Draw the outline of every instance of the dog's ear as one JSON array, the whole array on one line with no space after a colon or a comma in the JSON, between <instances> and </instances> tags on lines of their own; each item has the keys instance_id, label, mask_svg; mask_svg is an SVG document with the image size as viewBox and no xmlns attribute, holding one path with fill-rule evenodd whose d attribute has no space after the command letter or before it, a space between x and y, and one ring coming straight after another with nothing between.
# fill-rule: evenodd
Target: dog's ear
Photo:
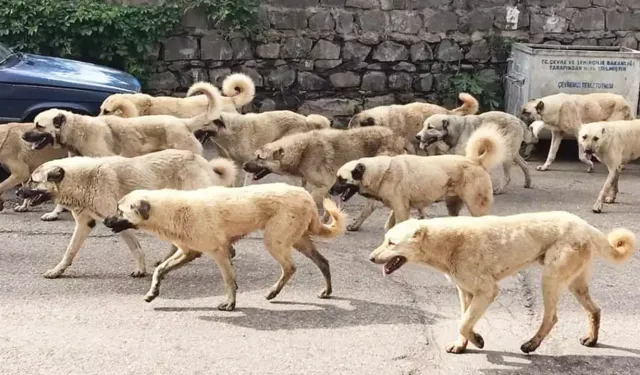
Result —
<instances>
[{"instance_id":1,"label":"dog's ear","mask_svg":"<svg viewBox=\"0 0 640 375\"><path fill-rule=\"evenodd\" d=\"M545 106L543 101L539 101L535 108L539 115L540 114L541 114L544 109L544 105Z\"/></svg>"},{"instance_id":2,"label":"dog's ear","mask_svg":"<svg viewBox=\"0 0 640 375\"><path fill-rule=\"evenodd\" d=\"M356 180L361 180L363 177L365 171L365 167L364 164L360 163L358 163L352 171L351 174L353 179Z\"/></svg>"},{"instance_id":3,"label":"dog's ear","mask_svg":"<svg viewBox=\"0 0 640 375\"><path fill-rule=\"evenodd\" d=\"M283 148L280 148L274 152L273 155L273 159L276 160L280 160L284 156L284 152Z\"/></svg>"},{"instance_id":4,"label":"dog's ear","mask_svg":"<svg viewBox=\"0 0 640 375\"><path fill-rule=\"evenodd\" d=\"M372 117L368 117L361 121L360 125L363 126L371 126L375 125L375 121Z\"/></svg>"},{"instance_id":5,"label":"dog's ear","mask_svg":"<svg viewBox=\"0 0 640 375\"><path fill-rule=\"evenodd\" d=\"M150 216L150 212L151 208L150 203L146 200L141 200L135 205L134 209L137 214L145 220L148 220Z\"/></svg>"},{"instance_id":6,"label":"dog's ear","mask_svg":"<svg viewBox=\"0 0 640 375\"><path fill-rule=\"evenodd\" d=\"M450 123L449 124L449 120L445 119L443 119L442 122L442 127L445 131L447 129Z\"/></svg>"},{"instance_id":7,"label":"dog's ear","mask_svg":"<svg viewBox=\"0 0 640 375\"><path fill-rule=\"evenodd\" d=\"M219 128L226 128L226 126L223 121L223 120L219 118L213 121L214 125L215 125Z\"/></svg>"},{"instance_id":8,"label":"dog's ear","mask_svg":"<svg viewBox=\"0 0 640 375\"><path fill-rule=\"evenodd\" d=\"M418 241L422 241L423 239L427 237L428 233L428 229L426 226L422 226L416 230L412 236L412 240Z\"/></svg>"},{"instance_id":9,"label":"dog's ear","mask_svg":"<svg viewBox=\"0 0 640 375\"><path fill-rule=\"evenodd\" d=\"M61 114L59 114L53 118L52 122L54 127L58 129L62 127L66 122L67 120L65 114L59 113Z\"/></svg>"},{"instance_id":10,"label":"dog's ear","mask_svg":"<svg viewBox=\"0 0 640 375\"><path fill-rule=\"evenodd\" d=\"M55 167L47 173L47 181L57 183L61 182L64 178L65 174L65 170L63 168L59 167Z\"/></svg>"}]
</instances>

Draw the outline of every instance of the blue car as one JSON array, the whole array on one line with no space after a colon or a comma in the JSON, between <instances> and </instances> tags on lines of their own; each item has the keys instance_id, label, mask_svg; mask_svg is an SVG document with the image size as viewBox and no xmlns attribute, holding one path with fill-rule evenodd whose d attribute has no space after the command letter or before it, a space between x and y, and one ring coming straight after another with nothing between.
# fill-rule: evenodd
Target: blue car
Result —
<instances>
[{"instance_id":1,"label":"blue car","mask_svg":"<svg viewBox=\"0 0 640 375\"><path fill-rule=\"evenodd\" d=\"M79 114L97 115L101 104L105 98L114 93L135 93L140 91L141 87L137 79L127 73L114 69L92 64L65 59L14 52L0 43L0 124L10 122L25 122L32 121L38 113L51 108L66 109Z\"/></svg>"}]
</instances>

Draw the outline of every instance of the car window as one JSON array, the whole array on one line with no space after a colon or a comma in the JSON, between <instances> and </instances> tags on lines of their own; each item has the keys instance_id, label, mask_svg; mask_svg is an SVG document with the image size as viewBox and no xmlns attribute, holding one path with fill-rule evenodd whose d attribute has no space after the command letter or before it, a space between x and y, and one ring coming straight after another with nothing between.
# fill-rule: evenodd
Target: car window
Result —
<instances>
[{"instance_id":1,"label":"car window","mask_svg":"<svg viewBox=\"0 0 640 375\"><path fill-rule=\"evenodd\" d=\"M0 43L0 64L4 63L12 54L13 52L5 46L4 45Z\"/></svg>"}]
</instances>

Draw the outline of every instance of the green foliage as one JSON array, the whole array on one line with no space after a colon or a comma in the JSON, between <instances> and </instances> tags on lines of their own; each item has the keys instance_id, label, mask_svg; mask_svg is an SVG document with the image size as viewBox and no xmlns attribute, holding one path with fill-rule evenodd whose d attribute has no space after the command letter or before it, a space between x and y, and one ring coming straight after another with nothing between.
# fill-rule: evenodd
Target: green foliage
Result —
<instances>
[{"instance_id":1,"label":"green foliage","mask_svg":"<svg viewBox=\"0 0 640 375\"><path fill-rule=\"evenodd\" d=\"M493 54L499 61L503 61L507 59L511 52L512 46L515 42L513 38L498 36L494 35L494 36L489 37L488 41L489 47Z\"/></svg>"},{"instance_id":2,"label":"green foliage","mask_svg":"<svg viewBox=\"0 0 640 375\"><path fill-rule=\"evenodd\" d=\"M254 36L258 34L262 31L258 18L258 13L260 0L183 0L187 10L193 8L203 8L207 13L208 19L213 22L216 28L224 32L227 36L232 33L239 32L247 36Z\"/></svg>"},{"instance_id":3,"label":"green foliage","mask_svg":"<svg viewBox=\"0 0 640 375\"><path fill-rule=\"evenodd\" d=\"M465 92L474 96L479 102L482 111L490 111L499 109L503 106L502 99L502 90L500 82L500 78L496 72L492 70L483 70L483 71L471 73L467 72L460 72L443 75L438 86L438 94L444 102L455 103L460 92Z\"/></svg>"},{"instance_id":4,"label":"green foliage","mask_svg":"<svg viewBox=\"0 0 640 375\"><path fill-rule=\"evenodd\" d=\"M77 0L73 1L53 0L0 0L0 41L18 51L63 57L103 64L128 71L144 81L153 66L153 47L155 42L161 40L175 30L180 21L180 6L171 4L149 7L139 7L108 4L101 0Z\"/></svg>"}]
</instances>

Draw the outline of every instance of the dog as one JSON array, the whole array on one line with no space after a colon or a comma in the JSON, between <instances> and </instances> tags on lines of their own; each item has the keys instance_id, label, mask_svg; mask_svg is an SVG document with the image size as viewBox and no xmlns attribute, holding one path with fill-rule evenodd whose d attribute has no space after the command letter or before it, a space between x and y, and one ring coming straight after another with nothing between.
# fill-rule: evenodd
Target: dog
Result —
<instances>
[{"instance_id":1,"label":"dog","mask_svg":"<svg viewBox=\"0 0 640 375\"><path fill-rule=\"evenodd\" d=\"M75 226L71 241L61 261L53 268L44 273L45 278L56 278L62 275L70 265L96 223L116 214L117 204L122 197L135 189L163 189L167 188L192 190L216 185L229 186L233 183L237 169L230 160L219 158L208 162L201 156L188 151L169 149L131 158L115 156L93 158L89 157L74 157L47 162L36 168L29 179L18 192L22 198L31 198L34 205L51 200L71 211L75 221ZM134 256L136 265L131 277L143 277L146 273L144 254L136 237L129 231L120 234Z\"/></svg>"},{"instance_id":2,"label":"dog","mask_svg":"<svg viewBox=\"0 0 640 375\"><path fill-rule=\"evenodd\" d=\"M510 182L512 161L516 163L524 173L525 182L524 187L531 188L531 179L527 164L519 153L522 143L531 143L535 142L532 132L528 128L520 119L507 113L496 111L492 111L477 115L458 116L454 115L434 115L425 120L422 130L415 137L421 142L420 147L424 149L432 144L439 143L446 145L449 153L463 155L469 139L474 131L489 124L500 128L507 140L507 152L502 164L504 176L503 183L493 190L495 195L502 194Z\"/></svg>"},{"instance_id":3,"label":"dog","mask_svg":"<svg viewBox=\"0 0 640 375\"><path fill-rule=\"evenodd\" d=\"M418 102L402 105L392 105L380 106L361 111L350 120L348 127L384 126L390 128L400 135L404 136L411 145L408 152L415 153L418 149L418 142L416 142L416 134L422 129L424 121L429 117L435 114L452 114L461 116L475 114L478 112L479 106L478 102L472 95L465 93L459 93L459 99L463 102L461 106L452 110L433 104ZM432 147L426 152L431 155L437 152L436 147Z\"/></svg>"},{"instance_id":4,"label":"dog","mask_svg":"<svg viewBox=\"0 0 640 375\"><path fill-rule=\"evenodd\" d=\"M32 148L30 144L24 141L22 137L25 133L34 127L34 123L11 123L0 126L0 163L10 172L10 176L0 184L0 212L4 207L4 203L2 195L19 185L27 181L32 172L39 166L45 162L66 157L68 153L62 149L58 149L51 147L45 147L37 150ZM29 210L30 199L24 199L21 205L14 207L15 212L25 212Z\"/></svg>"},{"instance_id":5,"label":"dog","mask_svg":"<svg viewBox=\"0 0 640 375\"><path fill-rule=\"evenodd\" d=\"M593 155L608 168L608 176L598 197L592 209L596 213L601 213L604 203L614 203L618 192L618 182L622 169L623 164L640 158L640 120L626 121L598 122L585 124L580 129L577 137L580 149L584 151L584 157L590 160Z\"/></svg>"},{"instance_id":6,"label":"dog","mask_svg":"<svg viewBox=\"0 0 640 375\"><path fill-rule=\"evenodd\" d=\"M451 216L458 216L464 202L472 216L482 216L487 214L493 202L492 180L488 171L503 161L507 151L506 140L497 127L484 126L472 134L467 144L466 156L452 155L430 156L405 155L391 156L379 156L354 160L347 163L338 170L336 182L330 190L330 195L341 195L341 201L346 202L356 193L368 198L379 200L392 210L385 226L385 232L396 224L409 219L410 207L422 209L444 197L448 211ZM353 225L359 228L367 217L359 217Z\"/></svg>"},{"instance_id":7,"label":"dog","mask_svg":"<svg viewBox=\"0 0 640 375\"><path fill-rule=\"evenodd\" d=\"M522 106L520 117L527 125L531 125L534 121L542 121L544 126L551 130L551 144L547 158L544 164L536 167L537 171L547 171L555 159L564 134L577 136L582 125L587 123L605 121L633 120L635 117L627 101L620 95L609 93L577 94L569 94L561 93L529 101ZM586 157L579 145L579 159L588 166L587 172L592 172L594 163Z\"/></svg>"},{"instance_id":8,"label":"dog","mask_svg":"<svg viewBox=\"0 0 640 375\"><path fill-rule=\"evenodd\" d=\"M272 173L304 178L319 210L323 202L335 180L336 173L341 166L352 160L380 155L396 155L406 153L406 140L401 136L396 134L389 128L377 126L344 130L330 129L318 130L290 135L265 145L256 152L252 160L244 163L243 168L246 172L254 174L254 180L259 180ZM369 199L361 215L370 216L366 212L375 210L375 201ZM360 228L349 225L346 229L353 231Z\"/></svg>"},{"instance_id":9,"label":"dog","mask_svg":"<svg viewBox=\"0 0 640 375\"><path fill-rule=\"evenodd\" d=\"M259 148L269 143L277 140L287 135L322 129L327 129L331 127L331 121L324 116L316 115L304 116L291 111L272 111L263 113L240 114L223 112L212 122L215 126L214 130L207 129L199 130L195 134L203 144L209 139L213 141L219 154L235 161L239 167L251 159ZM243 176L238 175L239 179L234 186L243 186L249 184L248 175Z\"/></svg>"},{"instance_id":10,"label":"dog","mask_svg":"<svg viewBox=\"0 0 640 375\"><path fill-rule=\"evenodd\" d=\"M460 217L439 218L428 220L409 220L395 226L385 234L383 243L369 255L372 262L383 265L383 272L386 276L396 271L406 263L426 265L446 274L457 286L461 305L462 317L458 340L445 348L450 353L463 353L469 341L479 348L484 348L484 338L474 331L475 325L498 295L498 282L538 261L542 266L542 291L544 303L544 314L540 327L535 335L520 347L523 352L528 353L535 351L557 322L557 303L566 285L588 314L589 322L589 333L579 340L583 346L593 347L597 344L600 322L600 309L590 297L588 279L593 258L596 254L618 264L627 260L634 254L636 247L636 236L628 229L615 229L607 236L580 218L567 212L557 211L519 214L508 216Z\"/></svg>"},{"instance_id":11,"label":"dog","mask_svg":"<svg viewBox=\"0 0 640 375\"><path fill-rule=\"evenodd\" d=\"M199 253L204 253L214 259L221 272L227 293L227 300L217 307L221 310L235 310L237 286L233 269L227 250L234 242L252 232L264 229L264 242L268 251L281 265L282 275L265 297L270 300L276 297L296 270L290 252L294 248L313 261L324 276L325 286L318 298L328 298L332 292L329 263L316 249L311 237L334 238L344 233L344 215L329 198L323 202L332 219L331 225L325 225L320 222L313 199L304 188L278 183L227 189L210 188L187 192L174 190L137 190L123 197L118 204L118 215L105 219L104 224L117 233L123 230L134 229L149 231L176 245L179 249L174 255L155 269L150 290L144 298L149 303L159 295L160 282L168 272L189 262Z\"/></svg>"},{"instance_id":12,"label":"dog","mask_svg":"<svg viewBox=\"0 0 640 375\"><path fill-rule=\"evenodd\" d=\"M100 108L100 116L109 115L114 115L127 118L152 115L169 115L181 118L192 118L206 112L208 105L208 98L203 95L181 98L175 97L156 97L146 94L113 94L105 99ZM228 76L223 82L222 88L224 96L221 100L221 111L236 112L243 106L252 102L255 95L255 85L251 78L241 73L236 73Z\"/></svg>"},{"instance_id":13,"label":"dog","mask_svg":"<svg viewBox=\"0 0 640 375\"><path fill-rule=\"evenodd\" d=\"M204 147L194 135L195 131L206 128L218 116L220 99L220 94L214 86L208 83L200 82L191 86L187 95L204 92L209 101L208 111L189 119L184 119L166 115L158 115L129 118L123 118L116 116L102 116L94 117L76 114L67 111L56 109L46 110L35 117L35 130L25 133L24 139L33 143L33 147L38 149L50 144L56 147L62 147L79 156L98 156L119 155L127 157L137 156L161 150L170 149L188 150L201 155Z\"/></svg>"}]
</instances>

